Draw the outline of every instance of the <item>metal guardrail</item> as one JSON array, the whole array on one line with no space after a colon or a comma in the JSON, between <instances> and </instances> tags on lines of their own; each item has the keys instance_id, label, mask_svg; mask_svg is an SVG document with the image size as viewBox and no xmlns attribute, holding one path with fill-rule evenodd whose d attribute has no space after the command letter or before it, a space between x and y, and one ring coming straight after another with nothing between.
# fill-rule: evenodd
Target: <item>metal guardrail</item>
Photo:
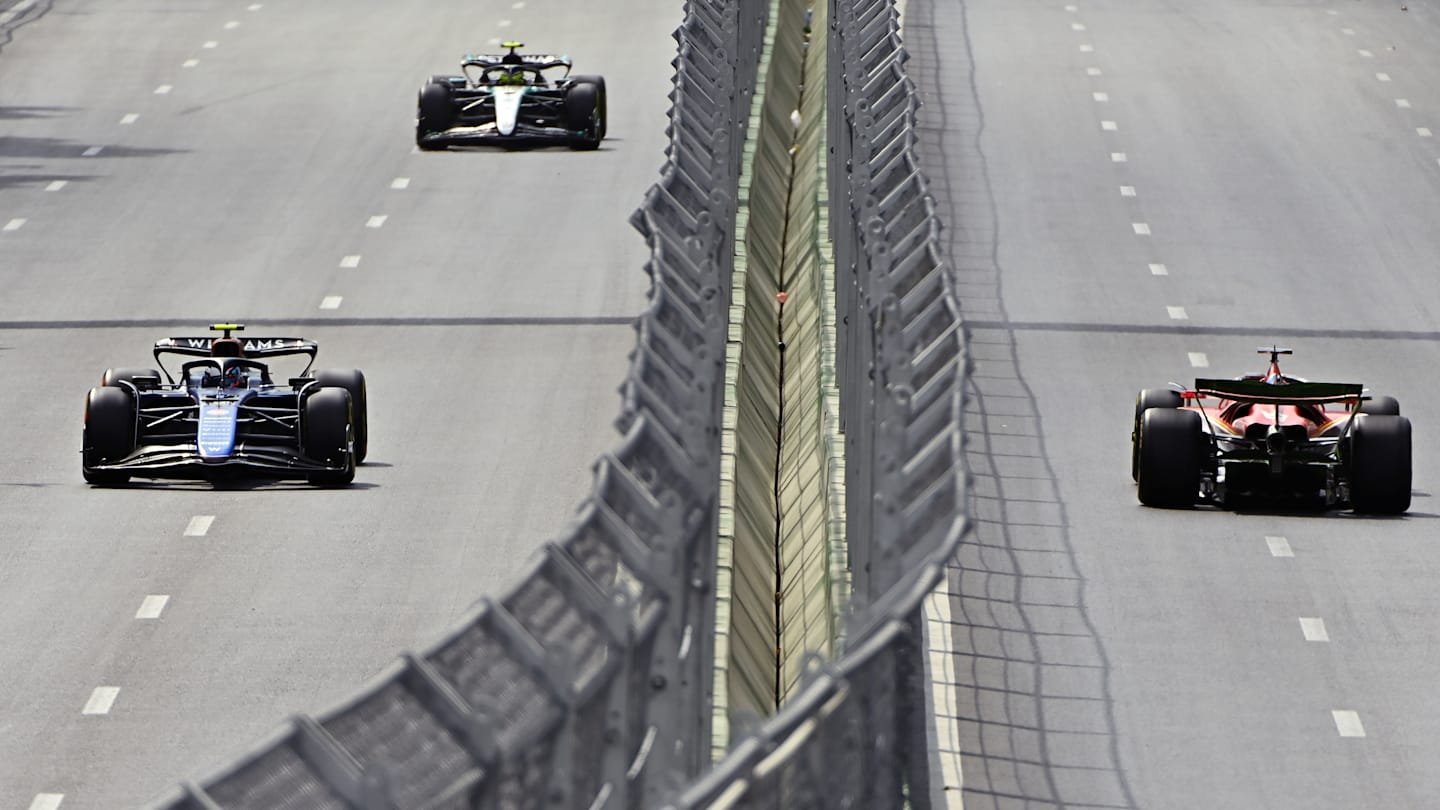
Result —
<instances>
[{"instance_id":1,"label":"metal guardrail","mask_svg":"<svg viewBox=\"0 0 1440 810\"><path fill-rule=\"evenodd\" d=\"M597 462L592 492L571 528L533 560L524 578L498 599L481 601L470 616L437 643L403 659L346 702L317 716L297 716L266 741L200 783L186 783L155 806L167 810L238 810L242 808L634 808L653 805L708 765L720 415L726 319L741 150L766 14L765 0L690 0L675 35L678 43L666 165L631 221L650 245L651 298L635 325L640 338L622 388L621 444Z\"/></svg>"},{"instance_id":2,"label":"metal guardrail","mask_svg":"<svg viewBox=\"0 0 1440 810\"><path fill-rule=\"evenodd\" d=\"M670 801L671 808L931 808L921 604L939 581L967 526L962 424L963 387L969 366L953 276L941 253L938 217L916 160L916 92L906 74L894 0L831 0L815 8L814 29L828 31L831 232L836 263L841 413L847 440L847 525L856 605L844 653L833 664L812 660L803 685L779 712L738 742L718 767Z\"/></svg>"}]
</instances>

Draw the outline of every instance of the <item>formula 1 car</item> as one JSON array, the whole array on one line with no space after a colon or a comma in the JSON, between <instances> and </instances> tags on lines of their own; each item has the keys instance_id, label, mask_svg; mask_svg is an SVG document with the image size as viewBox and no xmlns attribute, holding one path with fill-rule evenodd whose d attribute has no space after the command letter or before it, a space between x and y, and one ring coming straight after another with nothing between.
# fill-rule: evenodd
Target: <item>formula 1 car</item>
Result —
<instances>
[{"instance_id":1,"label":"formula 1 car","mask_svg":"<svg viewBox=\"0 0 1440 810\"><path fill-rule=\"evenodd\" d=\"M1139 502L1152 507L1185 508L1201 501L1231 507L1247 499L1272 498L1307 500L1322 498L1326 506L1374 514L1401 514L1408 510L1411 498L1411 426L1393 397L1369 397L1361 384L1312 382L1282 374L1278 356L1292 354L1292 350L1274 346L1258 350L1271 358L1267 373L1231 379L1196 379L1193 390L1145 389L1137 396L1132 444L1132 477L1137 481Z\"/></svg>"},{"instance_id":2,"label":"formula 1 car","mask_svg":"<svg viewBox=\"0 0 1440 810\"><path fill-rule=\"evenodd\" d=\"M416 143L421 150L438 150L454 145L520 145L549 142L562 143L579 150L596 150L606 133L606 90L603 76L570 76L571 60L565 56L517 53L524 43L506 41L507 54L479 55L467 54L462 60L463 75L434 75L419 90Z\"/></svg>"},{"instance_id":3,"label":"formula 1 car","mask_svg":"<svg viewBox=\"0 0 1440 810\"><path fill-rule=\"evenodd\" d=\"M160 369L111 368L88 394L82 445L82 472L87 483L107 485L123 484L132 477L212 479L236 472L275 478L303 478L322 486L348 486L368 449L367 393L364 375L357 369L311 371L319 347L312 341L291 337L239 339L231 336L245 326L231 323L211 326L221 337L174 337L157 340L152 351ZM302 354L309 358L299 375L280 385L271 379L270 367L255 359ZM183 363L174 378L160 358L167 354L202 358Z\"/></svg>"}]
</instances>

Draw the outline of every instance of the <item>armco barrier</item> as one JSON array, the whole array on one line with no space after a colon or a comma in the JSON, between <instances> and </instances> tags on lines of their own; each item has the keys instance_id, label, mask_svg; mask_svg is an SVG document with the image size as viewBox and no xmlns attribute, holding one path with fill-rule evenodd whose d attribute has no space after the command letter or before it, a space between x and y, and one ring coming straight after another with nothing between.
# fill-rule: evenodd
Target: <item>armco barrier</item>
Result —
<instances>
[{"instance_id":1,"label":"armco barrier","mask_svg":"<svg viewBox=\"0 0 1440 810\"><path fill-rule=\"evenodd\" d=\"M721 387L740 151L766 12L763 0L691 0L679 30L666 166L632 220L650 247L650 304L637 321L638 343L623 389L622 444L597 462L592 494L563 538L547 546L521 581L498 599L484 601L443 640L401 661L343 704L315 717L297 716L265 743L198 784L185 784L156 806L170 810L265 808L635 808L653 805L709 763L710 686Z\"/></svg>"},{"instance_id":2,"label":"armco barrier","mask_svg":"<svg viewBox=\"0 0 1440 810\"><path fill-rule=\"evenodd\" d=\"M734 746L711 773L670 800L676 810L747 808L926 808L935 806L928 748L922 606L967 529L962 424L963 386L969 369L953 276L940 251L939 222L915 158L916 92L906 76L894 0L830 0L827 8L816 8L815 31L828 30L831 235L836 266L841 412L847 439L847 529L856 605L842 655L832 663L813 662L804 681L781 710Z\"/></svg>"}]
</instances>

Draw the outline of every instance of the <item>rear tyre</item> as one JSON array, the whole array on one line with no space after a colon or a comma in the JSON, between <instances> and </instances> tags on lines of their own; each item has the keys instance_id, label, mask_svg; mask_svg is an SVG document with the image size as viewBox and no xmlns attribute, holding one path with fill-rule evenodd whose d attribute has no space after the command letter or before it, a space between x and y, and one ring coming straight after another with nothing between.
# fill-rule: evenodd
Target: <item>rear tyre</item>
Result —
<instances>
[{"instance_id":1,"label":"rear tyre","mask_svg":"<svg viewBox=\"0 0 1440 810\"><path fill-rule=\"evenodd\" d=\"M1407 418L1396 415L1367 415L1357 418L1350 443L1349 465L1352 506L1356 513L1383 514L1402 514L1408 510L1411 498L1412 469L1411 424Z\"/></svg>"},{"instance_id":2,"label":"rear tyre","mask_svg":"<svg viewBox=\"0 0 1440 810\"><path fill-rule=\"evenodd\" d=\"M1139 468L1139 452L1141 417L1146 410L1154 408L1177 409L1181 407L1183 400L1178 392L1167 388L1142 389L1137 396L1134 414L1134 425L1132 433L1132 480L1138 480Z\"/></svg>"},{"instance_id":3,"label":"rear tyre","mask_svg":"<svg viewBox=\"0 0 1440 810\"><path fill-rule=\"evenodd\" d=\"M1400 416L1400 408L1397 398L1386 396L1377 396L1360 403L1357 412L1362 414Z\"/></svg>"},{"instance_id":4,"label":"rear tyre","mask_svg":"<svg viewBox=\"0 0 1440 810\"><path fill-rule=\"evenodd\" d=\"M571 84L566 91L565 102L566 127L574 134L570 143L571 148L577 150L593 150L598 148L605 134L605 97L602 85L588 81L578 81Z\"/></svg>"},{"instance_id":5,"label":"rear tyre","mask_svg":"<svg viewBox=\"0 0 1440 810\"><path fill-rule=\"evenodd\" d=\"M355 459L352 447L351 399L348 392L342 388L322 388L306 398L304 408L304 449L309 458L331 465L338 465L341 469L314 473L307 476L310 483L320 486L344 486L352 483L355 472Z\"/></svg>"},{"instance_id":6,"label":"rear tyre","mask_svg":"<svg viewBox=\"0 0 1440 810\"><path fill-rule=\"evenodd\" d=\"M127 482L130 476L123 472L92 469L98 465L120 461L135 450L135 404L127 391L117 387L103 386L91 389L87 398L84 429L82 436L82 475L88 483L99 485L113 485Z\"/></svg>"},{"instance_id":7,"label":"rear tyre","mask_svg":"<svg viewBox=\"0 0 1440 810\"><path fill-rule=\"evenodd\" d=\"M440 81L443 77L433 77L419 91L417 106L417 121L416 144L421 150L430 151L444 149L444 144L426 140L425 136L441 133L455 125L456 116L453 95L453 86L447 81Z\"/></svg>"},{"instance_id":8,"label":"rear tyre","mask_svg":"<svg viewBox=\"0 0 1440 810\"><path fill-rule=\"evenodd\" d=\"M1139 501L1148 506L1164 508L1185 508L1194 505L1198 495L1201 469L1203 436L1200 415L1193 411L1153 407L1143 413L1141 419L1137 481Z\"/></svg>"},{"instance_id":9,"label":"rear tyre","mask_svg":"<svg viewBox=\"0 0 1440 810\"><path fill-rule=\"evenodd\" d=\"M597 75L578 75L573 77L573 81L577 83L589 83L598 87L600 110L600 120L599 135L602 140L606 136L608 129L607 91L604 77Z\"/></svg>"},{"instance_id":10,"label":"rear tyre","mask_svg":"<svg viewBox=\"0 0 1440 810\"><path fill-rule=\"evenodd\" d=\"M353 431L353 448L356 464L364 463L368 452L368 409L365 377L359 369L325 369L314 372L314 377L320 386L344 388L350 395Z\"/></svg>"}]
</instances>

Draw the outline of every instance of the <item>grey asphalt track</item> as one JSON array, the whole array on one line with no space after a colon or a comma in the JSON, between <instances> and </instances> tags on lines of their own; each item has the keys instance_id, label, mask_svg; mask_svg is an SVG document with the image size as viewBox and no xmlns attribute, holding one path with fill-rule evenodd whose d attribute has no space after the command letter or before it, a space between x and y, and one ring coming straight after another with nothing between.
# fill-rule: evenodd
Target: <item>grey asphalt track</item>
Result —
<instances>
[{"instance_id":1,"label":"grey asphalt track","mask_svg":"<svg viewBox=\"0 0 1440 810\"><path fill-rule=\"evenodd\" d=\"M481 595L498 593L541 542L558 534L588 489L591 461L617 440L611 423L646 285L643 242L626 221L661 166L677 1L641 0L618 16L609 5L575 0L268 2L40 0L0 29L0 111L0 539L0 806L27 808L38 794L63 794L63 809L133 807L243 751L293 712L321 710L454 621ZM148 347L158 336L204 333L207 322L262 320L246 334L295 334L319 340L321 366L362 367L370 382L371 454L350 490L179 483L101 491L81 483L78 454L84 394L107 366L149 366ZM605 74L610 92L609 137L598 152L478 150L420 154L412 150L415 88L431 73L453 72L462 52L491 50L499 39L522 38L531 50L569 53L580 72ZM108 714L81 715L94 689L120 687ZM135 619L146 595L169 596L159 619ZM183 536L195 516L214 516L204 536Z\"/></svg>"},{"instance_id":2,"label":"grey asphalt track","mask_svg":"<svg viewBox=\"0 0 1440 810\"><path fill-rule=\"evenodd\" d=\"M976 368L967 430L979 529L951 573L953 629L967 810L1001 807L1288 808L1431 807L1440 793L1440 657L1433 642L1440 608L1440 513L1436 448L1440 310L1440 142L1440 10L1432 4L1325 2L1046 0L909 0L904 22L911 70L925 96L923 149L959 275ZM1361 382L1397 398L1415 426L1414 497L1410 514L1400 520L1279 511L1153 510L1139 506L1127 472L1133 396L1138 388L1263 370L1254 348L1277 341L1297 351L1284 367L1299 377ZM1329 641L1307 641L1300 619L1322 619ZM1366 736L1340 736L1350 725L1354 711Z\"/></svg>"}]
</instances>

